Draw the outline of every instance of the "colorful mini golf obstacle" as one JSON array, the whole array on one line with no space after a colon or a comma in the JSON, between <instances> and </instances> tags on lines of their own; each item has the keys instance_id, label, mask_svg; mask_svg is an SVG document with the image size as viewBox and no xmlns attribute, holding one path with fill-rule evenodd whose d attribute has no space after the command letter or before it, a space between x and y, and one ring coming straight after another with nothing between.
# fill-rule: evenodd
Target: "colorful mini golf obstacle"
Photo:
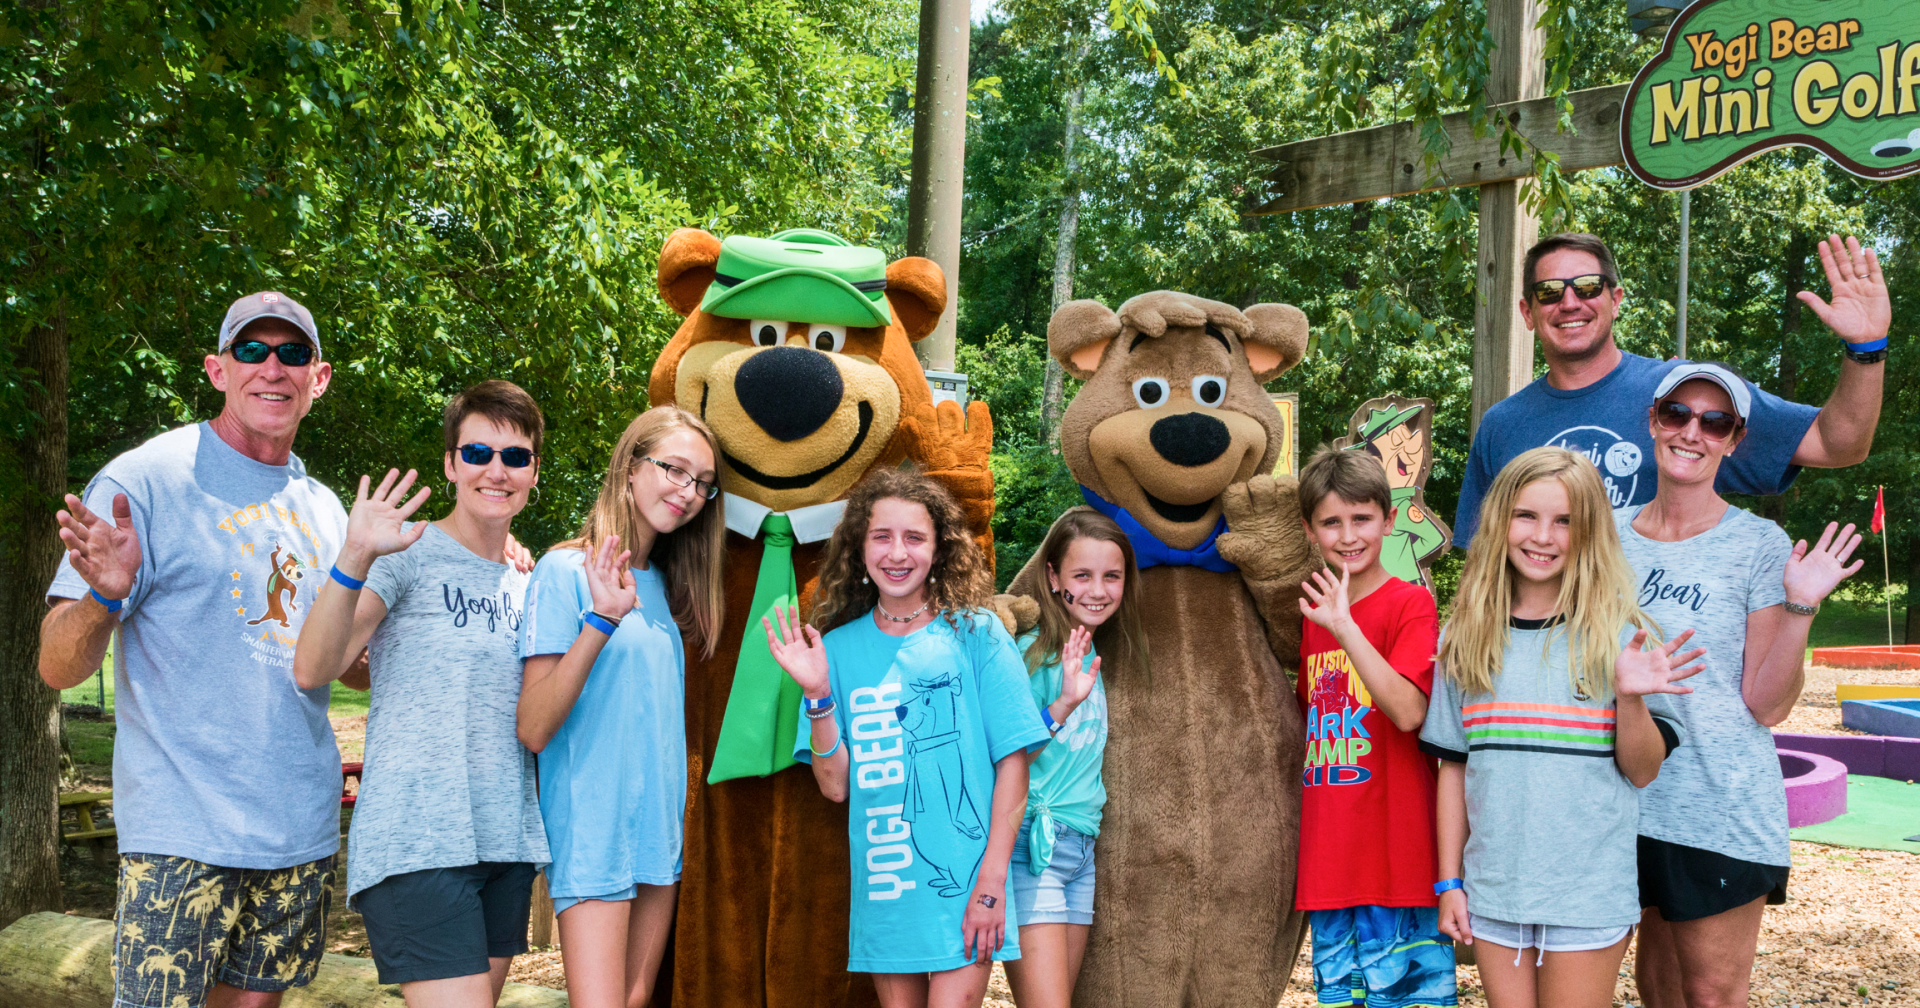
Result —
<instances>
[{"instance_id":1,"label":"colorful mini golf obstacle","mask_svg":"<svg viewBox=\"0 0 1920 1008\"><path fill-rule=\"evenodd\" d=\"M1842 723L1845 727L1875 736L1920 739L1920 698L1906 699L1843 700L1840 705L1842 709Z\"/></svg>"},{"instance_id":2,"label":"colorful mini golf obstacle","mask_svg":"<svg viewBox=\"0 0 1920 1008\"><path fill-rule=\"evenodd\" d=\"M1847 770L1844 764L1832 758L1815 753L1778 749L1777 753L1785 783L1790 828L1813 825L1837 818L1847 812Z\"/></svg>"},{"instance_id":3,"label":"colorful mini golf obstacle","mask_svg":"<svg viewBox=\"0 0 1920 1008\"><path fill-rule=\"evenodd\" d=\"M1792 838L1836 846L1920 853L1920 784L1911 783L1920 779L1920 739L1859 734L1842 736L1774 733L1787 790ZM1822 764L1838 764L1845 775L1834 777L1830 765L1821 773ZM1841 793L1837 803L1830 792L1836 785ZM1793 759L1815 757L1804 765Z\"/></svg>"}]
</instances>

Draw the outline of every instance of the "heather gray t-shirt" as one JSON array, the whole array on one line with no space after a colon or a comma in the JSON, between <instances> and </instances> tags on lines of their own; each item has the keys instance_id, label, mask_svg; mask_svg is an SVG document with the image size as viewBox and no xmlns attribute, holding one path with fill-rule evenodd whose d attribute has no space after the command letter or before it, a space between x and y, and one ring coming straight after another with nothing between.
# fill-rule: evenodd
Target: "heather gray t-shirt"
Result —
<instances>
[{"instance_id":1,"label":"heather gray t-shirt","mask_svg":"<svg viewBox=\"0 0 1920 1008\"><path fill-rule=\"evenodd\" d=\"M182 857L224 867L274 869L306 863L336 853L342 780L339 755L327 713L329 689L298 690L292 672L292 659L310 599L331 566L344 536L346 515L334 493L308 476L297 456L278 467L241 455L204 423L165 432L109 462L87 485L86 506L111 522L113 497L126 493L143 555L134 586L122 609L115 653L114 815L120 852ZM64 556L47 594L50 599L84 599L89 588Z\"/></svg>"},{"instance_id":2,"label":"heather gray t-shirt","mask_svg":"<svg viewBox=\"0 0 1920 1008\"><path fill-rule=\"evenodd\" d=\"M1705 669L1684 682L1695 691L1674 704L1690 741L1668 758L1658 779L1642 792L1640 834L1664 841L1710 850L1741 860L1776 866L1790 866L1786 795L1771 731L1754 718L1742 694L1747 617L1751 612L1784 603L1783 572L1793 547L1780 527L1745 510L1729 506L1720 523L1707 532L1679 542L1660 542L1644 537L1630 527L1641 506L1614 511L1622 546L1635 571L1640 603L1670 637L1691 628L1697 631L1687 646L1706 647Z\"/></svg>"},{"instance_id":3,"label":"heather gray t-shirt","mask_svg":"<svg viewBox=\"0 0 1920 1008\"><path fill-rule=\"evenodd\" d=\"M1619 770L1614 758L1616 704L1612 696L1580 698L1569 680L1565 631L1540 621L1513 621L1493 693L1465 696L1438 666L1420 747L1430 755L1465 764L1465 796L1470 829L1462 864L1469 910L1484 917L1521 924L1600 928L1639 923L1636 828L1639 804L1637 790ZM1671 746L1683 739L1668 696L1654 695L1644 701ZM1634 636L1631 626L1619 635L1622 647Z\"/></svg>"},{"instance_id":4,"label":"heather gray t-shirt","mask_svg":"<svg viewBox=\"0 0 1920 1008\"><path fill-rule=\"evenodd\" d=\"M419 540L405 551L376 559L364 587L379 596L389 611L369 643L372 689L366 733L363 778L349 836L349 899L393 874L486 862L548 862L548 848L536 796L533 756L516 738L516 712L523 677L518 644L528 576L507 565L483 559L431 524Z\"/></svg>"}]
</instances>

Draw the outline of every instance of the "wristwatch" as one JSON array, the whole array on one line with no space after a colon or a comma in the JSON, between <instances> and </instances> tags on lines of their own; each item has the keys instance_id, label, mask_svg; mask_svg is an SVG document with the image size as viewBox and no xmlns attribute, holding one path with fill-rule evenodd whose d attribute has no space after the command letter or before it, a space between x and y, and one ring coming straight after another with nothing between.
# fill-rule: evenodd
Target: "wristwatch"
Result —
<instances>
[{"instance_id":1,"label":"wristwatch","mask_svg":"<svg viewBox=\"0 0 1920 1008\"><path fill-rule=\"evenodd\" d=\"M1783 606L1787 613L1803 616L1813 616L1819 611L1819 606L1806 606L1790 601L1783 601Z\"/></svg>"}]
</instances>

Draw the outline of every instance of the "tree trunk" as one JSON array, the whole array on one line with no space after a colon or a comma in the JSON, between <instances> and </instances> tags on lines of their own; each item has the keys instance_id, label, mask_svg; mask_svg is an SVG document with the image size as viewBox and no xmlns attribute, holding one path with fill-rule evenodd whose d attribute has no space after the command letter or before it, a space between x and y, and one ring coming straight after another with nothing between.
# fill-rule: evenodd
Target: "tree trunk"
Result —
<instances>
[{"instance_id":1,"label":"tree trunk","mask_svg":"<svg viewBox=\"0 0 1920 1008\"><path fill-rule=\"evenodd\" d=\"M0 463L21 477L0 500L0 928L31 912L62 909L58 858L58 694L39 679L39 624L45 613L44 596L61 556L54 513L67 486L67 430L68 336L63 307L27 335L19 360L29 376L25 390L25 408L38 420L20 439L0 438Z\"/></svg>"},{"instance_id":2,"label":"tree trunk","mask_svg":"<svg viewBox=\"0 0 1920 1008\"><path fill-rule=\"evenodd\" d=\"M1806 231L1796 227L1791 234L1787 251L1785 297L1782 321L1781 349L1777 371L1777 394L1785 399L1792 400L1797 390L1799 370L1797 349L1793 345L1800 328L1804 304L1795 294L1805 289L1806 269L1810 251L1810 240ZM1762 504L1761 515L1784 527L1786 517L1787 495L1781 494L1767 497Z\"/></svg>"},{"instance_id":3,"label":"tree trunk","mask_svg":"<svg viewBox=\"0 0 1920 1008\"><path fill-rule=\"evenodd\" d=\"M1050 315L1073 298L1076 243L1081 191L1077 173L1076 147L1081 103L1084 95L1084 65L1090 50L1090 37L1083 35L1077 40L1070 40L1069 48L1073 55L1068 71L1070 82L1063 101L1064 121L1062 205L1058 224ZM1057 435L1063 409L1064 373L1059 364L1049 355L1045 365L1042 402L1043 435L1058 455Z\"/></svg>"}]
</instances>

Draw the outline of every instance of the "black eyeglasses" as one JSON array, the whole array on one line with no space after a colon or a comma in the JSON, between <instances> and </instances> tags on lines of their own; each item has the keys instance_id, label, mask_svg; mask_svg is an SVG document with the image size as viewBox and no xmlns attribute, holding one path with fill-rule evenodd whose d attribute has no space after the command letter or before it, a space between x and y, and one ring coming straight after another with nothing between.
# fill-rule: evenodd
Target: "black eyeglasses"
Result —
<instances>
[{"instance_id":1,"label":"black eyeglasses","mask_svg":"<svg viewBox=\"0 0 1920 1008\"><path fill-rule=\"evenodd\" d=\"M313 346L302 342L288 342L274 346L259 340L246 340L233 343L229 349L235 359L246 364L259 364L265 361L270 354L276 355L282 364L289 367L300 367L308 365L313 360L315 353Z\"/></svg>"},{"instance_id":2,"label":"black eyeglasses","mask_svg":"<svg viewBox=\"0 0 1920 1008\"><path fill-rule=\"evenodd\" d=\"M1656 420L1663 429L1672 432L1683 431L1697 415L1700 422L1700 429L1703 436L1717 441L1727 439L1742 423L1737 414L1714 410L1708 410L1696 414L1688 404L1674 401L1662 401L1654 407Z\"/></svg>"},{"instance_id":3,"label":"black eyeglasses","mask_svg":"<svg viewBox=\"0 0 1920 1008\"><path fill-rule=\"evenodd\" d=\"M693 486L704 499L712 499L720 492L717 483L698 479L681 467L652 458L643 456L643 460L656 465L664 471L668 480L675 485L683 487Z\"/></svg>"},{"instance_id":4,"label":"black eyeglasses","mask_svg":"<svg viewBox=\"0 0 1920 1008\"><path fill-rule=\"evenodd\" d=\"M1532 287L1532 297L1537 304L1546 305L1557 303L1563 299L1565 290L1570 286L1582 300L1592 300L1602 295L1611 284L1610 279L1602 274L1589 274L1576 277L1538 280Z\"/></svg>"},{"instance_id":5,"label":"black eyeglasses","mask_svg":"<svg viewBox=\"0 0 1920 1008\"><path fill-rule=\"evenodd\" d=\"M503 464L509 468L524 468L531 464L536 455L531 449L518 446L499 449L478 442L457 446L462 460L471 465L480 466L489 465L497 451Z\"/></svg>"}]
</instances>

